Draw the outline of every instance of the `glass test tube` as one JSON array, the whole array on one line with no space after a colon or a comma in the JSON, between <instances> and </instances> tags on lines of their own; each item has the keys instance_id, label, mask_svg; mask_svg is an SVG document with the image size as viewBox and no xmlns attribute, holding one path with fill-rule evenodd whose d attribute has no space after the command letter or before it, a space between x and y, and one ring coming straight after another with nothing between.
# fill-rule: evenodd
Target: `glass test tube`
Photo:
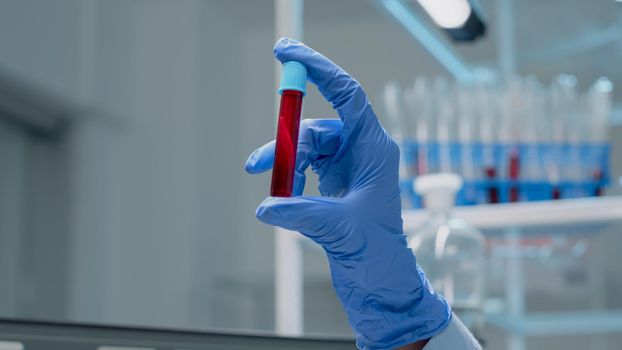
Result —
<instances>
[{"instance_id":1,"label":"glass test tube","mask_svg":"<svg viewBox=\"0 0 622 350\"><path fill-rule=\"evenodd\" d=\"M479 125L479 137L482 144L482 164L483 168L482 177L488 182L486 188L486 203L499 203L499 191L496 182L498 176L496 166L494 144L494 131L495 127L494 122L496 104L497 100L496 97L491 89L487 87L479 87L477 90L477 103L480 116Z\"/></svg>"},{"instance_id":2,"label":"glass test tube","mask_svg":"<svg viewBox=\"0 0 622 350\"><path fill-rule=\"evenodd\" d=\"M566 126L564 122L564 117L566 109L564 91L564 80L567 79L565 75L561 75L552 80L550 91L551 135L551 147L547 161L547 178L552 187L551 192L551 198L555 200L562 198L561 184L563 175L560 165L563 159L563 145L566 133Z\"/></svg>"},{"instance_id":3,"label":"glass test tube","mask_svg":"<svg viewBox=\"0 0 622 350\"><path fill-rule=\"evenodd\" d=\"M275 157L272 176L271 191L271 196L280 197L290 197L292 193L295 168L300 118L303 96L302 92L293 90L283 90L281 97L278 120Z\"/></svg>"},{"instance_id":4,"label":"glass test tube","mask_svg":"<svg viewBox=\"0 0 622 350\"><path fill-rule=\"evenodd\" d=\"M613 84L607 78L603 77L597 80L590 89L589 95L590 119L591 123L590 128L590 141L593 147L600 147L607 142L607 134L608 122L611 109L611 96L613 88ZM600 184L606 175L601 162L599 151L590 156L595 159L591 162L593 166L589 170L588 179L594 182L597 186L594 190L593 196L601 196L603 193L603 189Z\"/></svg>"},{"instance_id":5,"label":"glass test tube","mask_svg":"<svg viewBox=\"0 0 622 350\"><path fill-rule=\"evenodd\" d=\"M404 136L404 131L403 114L400 102L402 98L402 94L401 89L398 83L394 81L389 81L384 87L382 100L383 102L388 123L387 124L390 135L399 146L400 150L399 171L399 181L408 180L411 175L409 169L409 165L406 161L406 154L408 151L407 140ZM403 194L410 192L402 189L403 192L401 197L403 209L411 208L413 203L411 198Z\"/></svg>"},{"instance_id":6,"label":"glass test tube","mask_svg":"<svg viewBox=\"0 0 622 350\"><path fill-rule=\"evenodd\" d=\"M434 82L433 88L435 96L435 110L436 116L435 120L436 124L436 140L438 143L438 163L436 171L445 172L450 172L458 170L453 168L451 144L453 135L452 124L454 114L453 97L453 92L447 80L439 76Z\"/></svg>"},{"instance_id":7,"label":"glass test tube","mask_svg":"<svg viewBox=\"0 0 622 350\"><path fill-rule=\"evenodd\" d=\"M474 95L472 90L465 86L458 85L456 88L457 102L457 124L459 145L460 171L464 180L463 190L464 194L464 204L475 204L477 200L476 182L478 178L474 144L475 142L476 121L475 116Z\"/></svg>"},{"instance_id":8,"label":"glass test tube","mask_svg":"<svg viewBox=\"0 0 622 350\"><path fill-rule=\"evenodd\" d=\"M417 146L417 153L416 157L417 169L417 175L427 174L430 173L429 158L430 126L431 110L430 96L428 91L429 87L425 78L419 78L415 80L413 87L414 100L418 108L412 116L416 118L415 127L416 132L415 135Z\"/></svg>"},{"instance_id":9,"label":"glass test tube","mask_svg":"<svg viewBox=\"0 0 622 350\"><path fill-rule=\"evenodd\" d=\"M504 148L502 156L503 163L502 166L503 177L510 183L508 190L508 202L518 202L520 197L518 183L521 170L518 127L518 117L524 118L525 109L524 96L524 83L522 77L516 76L510 80L502 96L501 117L499 128L499 140Z\"/></svg>"},{"instance_id":10,"label":"glass test tube","mask_svg":"<svg viewBox=\"0 0 622 350\"><path fill-rule=\"evenodd\" d=\"M525 101L525 109L523 115L523 120L520 124L519 132L520 136L520 141L525 147L523 164L521 166L521 179L532 183L542 181L541 168L538 145L541 140L540 136L542 127L545 118L543 94L542 88L537 80L534 76L527 76L525 83L524 99Z\"/></svg>"},{"instance_id":11,"label":"glass test tube","mask_svg":"<svg viewBox=\"0 0 622 350\"><path fill-rule=\"evenodd\" d=\"M306 81L306 68L298 62L294 61L284 62L281 82L279 90L281 96L278 119L276 145L271 187L270 195L276 197L288 197L292 196L294 177L299 130L300 118L303 97L305 93Z\"/></svg>"}]
</instances>

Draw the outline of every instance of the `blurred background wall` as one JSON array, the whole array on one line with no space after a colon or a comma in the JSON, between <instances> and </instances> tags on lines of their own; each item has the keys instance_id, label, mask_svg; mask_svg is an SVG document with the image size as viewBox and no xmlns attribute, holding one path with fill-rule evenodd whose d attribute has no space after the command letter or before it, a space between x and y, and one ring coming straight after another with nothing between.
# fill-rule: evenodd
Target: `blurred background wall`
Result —
<instances>
[{"instance_id":1,"label":"blurred background wall","mask_svg":"<svg viewBox=\"0 0 622 350\"><path fill-rule=\"evenodd\" d=\"M40 136L17 124L2 123L3 163L10 165L2 171L2 201L3 249L19 258L4 257L13 264L3 265L3 281L16 282L15 288L1 288L10 297L2 299L1 314L105 322L204 327L272 328L272 230L255 222L253 209L266 192L266 178L246 176L241 169L247 153L270 137L273 129L272 32L269 18L264 22L263 34L251 39L245 37L260 25L239 17L254 18L255 12L242 13L230 2L180 1L21 1L3 2L0 14L0 71L65 103L69 125L50 136ZM253 6L264 16L272 16L271 7ZM266 54L248 55L262 49Z\"/></svg>"}]
</instances>

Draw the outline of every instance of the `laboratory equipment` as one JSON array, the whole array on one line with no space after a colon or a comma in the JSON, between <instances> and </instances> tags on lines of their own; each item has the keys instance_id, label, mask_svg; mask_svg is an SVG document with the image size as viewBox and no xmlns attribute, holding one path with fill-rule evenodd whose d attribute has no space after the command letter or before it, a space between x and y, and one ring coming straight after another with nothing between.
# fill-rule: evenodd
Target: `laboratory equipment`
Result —
<instances>
[{"instance_id":1,"label":"laboratory equipment","mask_svg":"<svg viewBox=\"0 0 622 350\"><path fill-rule=\"evenodd\" d=\"M398 171L399 151L396 144L382 127L361 86L344 71L322 55L301 43L290 39L281 39L275 46L275 56L282 61L297 60L307 68L310 80L336 109L342 120L328 119L312 120L301 124L297 172L303 173L310 165L318 176L321 196L269 197L261 203L256 212L258 219L265 223L301 233L321 246L326 253L336 293L343 305L355 334L358 347L364 349L379 349L394 348L432 337L442 332L451 321L451 307L428 284L424 273L416 267L415 257L407 246L402 226ZM246 171L257 173L269 170L274 153L269 151L274 147L271 142L253 153L247 162Z\"/></svg>"},{"instance_id":2,"label":"laboratory equipment","mask_svg":"<svg viewBox=\"0 0 622 350\"><path fill-rule=\"evenodd\" d=\"M545 91L541 85L534 76L528 76L525 80L524 91L523 89L524 109L522 116L522 121L518 124L519 129L520 149L519 153L521 169L520 173L519 184L521 188L521 194L520 201L530 201L547 199L546 192L546 179L544 175L541 153L543 141L547 135L547 117L545 109Z\"/></svg>"},{"instance_id":3,"label":"laboratory equipment","mask_svg":"<svg viewBox=\"0 0 622 350\"><path fill-rule=\"evenodd\" d=\"M477 148L475 143L476 137L476 128L475 111L471 102L474 97L473 92L466 87L460 85L456 87L458 110L460 117L458 120L458 131L460 166L460 172L464 180L462 203L467 204L475 204L478 202L477 195L477 188L476 184L479 177L477 174L478 167Z\"/></svg>"},{"instance_id":4,"label":"laboratory equipment","mask_svg":"<svg viewBox=\"0 0 622 350\"><path fill-rule=\"evenodd\" d=\"M431 110L433 103L429 100L430 96L428 92L429 87L425 78L421 77L417 77L412 86L404 91L405 120L409 121L407 138L404 142L408 145L407 152L408 156L405 160L410 170L410 174L414 176L430 172L430 145L432 141L430 129L431 125L430 121L431 115ZM408 178L409 185L412 189L412 178Z\"/></svg>"},{"instance_id":5,"label":"laboratory equipment","mask_svg":"<svg viewBox=\"0 0 622 350\"><path fill-rule=\"evenodd\" d=\"M504 202L517 202L520 197L518 183L520 172L519 129L519 123L520 119L525 113L525 106L522 91L524 83L522 77L516 76L509 80L507 88L502 96L501 105L501 119L498 132L500 151L500 162L499 167L502 173Z\"/></svg>"},{"instance_id":6,"label":"laboratory equipment","mask_svg":"<svg viewBox=\"0 0 622 350\"><path fill-rule=\"evenodd\" d=\"M279 89L281 96L278 119L276 144L274 162L270 195L277 197L290 197L292 194L299 132L300 117L303 97L306 91L307 72L304 65L296 61L283 62L283 67L282 76Z\"/></svg>"},{"instance_id":7,"label":"laboratory equipment","mask_svg":"<svg viewBox=\"0 0 622 350\"><path fill-rule=\"evenodd\" d=\"M455 122L454 118L455 114L453 92L448 81L444 77L439 77L434 82L433 86L435 99L434 99L436 111L436 139L437 143L436 162L437 163L433 170L435 172L449 172L456 171L455 152L452 146L454 140L455 132L454 128Z\"/></svg>"},{"instance_id":8,"label":"laboratory equipment","mask_svg":"<svg viewBox=\"0 0 622 350\"><path fill-rule=\"evenodd\" d=\"M520 344L515 349L531 349L534 344L548 344L544 348L552 348L570 335L592 339L581 346L585 348L604 349L615 348L618 343L616 336L622 329L622 309L614 302L618 299L604 299L611 282L610 270L601 264L608 260L607 266L615 270L616 261L609 258L616 252L618 235L622 217L622 196L607 196L599 198L564 199L557 201L544 201L528 203L511 203L504 205L488 205L477 207L456 207L452 212L453 216L460 218L483 231L487 239L485 304L486 329L481 335L485 337L487 348L501 349L510 348L509 344ZM405 232L416 232L430 218L426 210L412 210L403 212ZM504 339L488 337L492 328L505 330ZM602 338L608 338L607 346L596 346ZM418 255L418 262L423 258Z\"/></svg>"},{"instance_id":9,"label":"laboratory equipment","mask_svg":"<svg viewBox=\"0 0 622 350\"><path fill-rule=\"evenodd\" d=\"M558 77L556 83L560 96L561 107L558 111L564 128L561 156L559 163L560 168L561 198L576 198L584 196L581 185L583 164L580 155L582 136L585 126L585 118L580 111L582 104L576 91L577 79L571 75L563 74Z\"/></svg>"},{"instance_id":10,"label":"laboratory equipment","mask_svg":"<svg viewBox=\"0 0 622 350\"><path fill-rule=\"evenodd\" d=\"M430 172L430 167L429 163L430 154L428 145L431 141L430 131L431 127L430 119L431 117L431 103L427 91L428 88L426 79L421 78L416 79L413 87L414 101L419 108L420 109L413 109L414 113L412 117L416 118L416 137L417 155L416 159L417 163L417 175L426 174Z\"/></svg>"},{"instance_id":11,"label":"laboratory equipment","mask_svg":"<svg viewBox=\"0 0 622 350\"><path fill-rule=\"evenodd\" d=\"M418 175L442 172L460 173L464 180L464 186L457 196L457 205L472 205L573 198L602 195L609 180L609 162L610 146L607 137L608 118L611 111L611 93L613 86L607 78L599 78L586 93L578 93L576 77L562 73L551 81L550 85L544 86L533 76L514 76L503 83L483 80L470 85L452 84L442 77L433 78L428 85L426 77L416 77L413 87L401 89L398 83L391 82L390 93L383 96L384 101L399 107L387 111L391 126L388 131L397 139L404 155L401 166L400 178L404 207L421 207L421 197L412 190L412 180ZM403 95L403 107L400 103L399 93Z\"/></svg>"},{"instance_id":12,"label":"laboratory equipment","mask_svg":"<svg viewBox=\"0 0 622 350\"><path fill-rule=\"evenodd\" d=\"M564 149L564 142L567 126L564 122L565 115L568 110L568 90L570 90L572 85L576 84L572 77L565 75L561 75L552 81L551 86L550 98L551 108L551 134L550 143L544 154L548 181L551 185L551 199L561 199L563 191L563 172L562 165Z\"/></svg>"},{"instance_id":13,"label":"laboratory equipment","mask_svg":"<svg viewBox=\"0 0 622 350\"><path fill-rule=\"evenodd\" d=\"M457 175L449 172L419 176L415 181L415 191L423 196L427 218L421 226L413 232L409 233L409 245L417 257L417 261L426 272L428 279L435 290L445 297L457 315L464 321L465 325L475 332L483 326L484 278L485 238L479 231L462 220L452 217L451 212L455 202L456 195L462 186L462 179Z\"/></svg>"},{"instance_id":14,"label":"laboratory equipment","mask_svg":"<svg viewBox=\"0 0 622 350\"><path fill-rule=\"evenodd\" d=\"M493 90L486 86L478 86L476 92L476 107L479 112L479 136L481 144L482 164L482 172L483 182L485 189L485 200L479 203L500 203L500 198L497 178L498 174L496 158L497 150L495 143L495 122L496 110L498 101Z\"/></svg>"},{"instance_id":15,"label":"laboratory equipment","mask_svg":"<svg viewBox=\"0 0 622 350\"><path fill-rule=\"evenodd\" d=\"M398 82L390 81L384 86L383 97L385 113L388 119L387 128L391 134L394 140L399 146L402 151L400 152L399 173L400 179L407 179L415 175L415 169L413 169L413 162L408 160L411 154L406 140L410 139L405 121L400 88ZM402 208L407 209L413 207L413 203L410 196L402 196ZM403 180L400 184L400 191L408 193L412 189L408 180Z\"/></svg>"},{"instance_id":16,"label":"laboratory equipment","mask_svg":"<svg viewBox=\"0 0 622 350\"><path fill-rule=\"evenodd\" d=\"M592 86L589 91L586 103L586 108L589 114L588 135L586 149L586 154L583 159L588 164L587 169L587 174L583 176L588 182L590 181L596 184L591 193L594 197L603 195L603 188L606 184L608 171L607 167L608 161L609 146L607 142L607 132L608 120L611 109L611 97L613 88L613 84L605 77L600 77Z\"/></svg>"}]
</instances>

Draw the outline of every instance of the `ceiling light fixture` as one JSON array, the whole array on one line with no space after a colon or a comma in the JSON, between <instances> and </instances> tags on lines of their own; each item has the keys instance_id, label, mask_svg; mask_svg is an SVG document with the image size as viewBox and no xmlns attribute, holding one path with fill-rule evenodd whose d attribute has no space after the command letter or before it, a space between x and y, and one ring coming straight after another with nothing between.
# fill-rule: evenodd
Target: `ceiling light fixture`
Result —
<instances>
[{"instance_id":1,"label":"ceiling light fixture","mask_svg":"<svg viewBox=\"0 0 622 350\"><path fill-rule=\"evenodd\" d=\"M454 41L464 42L473 41L477 38L484 35L486 27L480 14L479 6L474 6L476 0L416 0L437 25L444 29Z\"/></svg>"}]
</instances>

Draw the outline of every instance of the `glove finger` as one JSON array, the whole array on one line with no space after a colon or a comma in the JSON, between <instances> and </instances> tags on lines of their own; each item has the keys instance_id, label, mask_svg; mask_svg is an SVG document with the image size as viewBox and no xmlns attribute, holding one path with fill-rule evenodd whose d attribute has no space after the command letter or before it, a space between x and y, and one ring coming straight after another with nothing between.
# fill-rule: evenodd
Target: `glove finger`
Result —
<instances>
[{"instance_id":1,"label":"glove finger","mask_svg":"<svg viewBox=\"0 0 622 350\"><path fill-rule=\"evenodd\" d=\"M362 251L365 245L365 239L363 235L355 233L347 223L348 208L343 198L315 197L300 196L287 198L279 197L270 197L263 201L257 209L256 215L262 222L284 228L293 231L298 231L323 247L329 256L335 259L351 258Z\"/></svg>"},{"instance_id":2,"label":"glove finger","mask_svg":"<svg viewBox=\"0 0 622 350\"><path fill-rule=\"evenodd\" d=\"M298 142L296 168L298 172L304 173L309 166L313 164L315 172L322 178L322 170L317 168L318 160L328 158L334 155L338 149L343 123L337 119L306 119L301 122L301 128Z\"/></svg>"},{"instance_id":3,"label":"glove finger","mask_svg":"<svg viewBox=\"0 0 622 350\"><path fill-rule=\"evenodd\" d=\"M309 80L318 86L319 90L338 113L343 122L343 139L348 140L351 135L358 135L360 130L381 129L380 124L372 110L366 95L359 83L341 68L320 53L295 40L287 38L280 38L274 48L274 53L277 59L282 62L294 60L301 62L307 68Z\"/></svg>"},{"instance_id":4,"label":"glove finger","mask_svg":"<svg viewBox=\"0 0 622 350\"><path fill-rule=\"evenodd\" d=\"M267 171L272 169L274 161L276 141L272 140L254 151L250 154L246 161L245 166L245 171L250 174L259 174Z\"/></svg>"},{"instance_id":5,"label":"glove finger","mask_svg":"<svg viewBox=\"0 0 622 350\"><path fill-rule=\"evenodd\" d=\"M294 179L293 183L292 196L299 196L303 195L306 181L306 176L304 172L300 172L296 170L294 174Z\"/></svg>"},{"instance_id":6,"label":"glove finger","mask_svg":"<svg viewBox=\"0 0 622 350\"><path fill-rule=\"evenodd\" d=\"M259 174L267 171L272 169L274 161L276 141L272 140L254 151L250 154L246 161L245 166L245 171L250 174Z\"/></svg>"},{"instance_id":7,"label":"glove finger","mask_svg":"<svg viewBox=\"0 0 622 350\"><path fill-rule=\"evenodd\" d=\"M325 157L333 155L337 150L342 129L342 121L335 119L306 119L301 121L297 150L296 163L296 170L303 174L308 166L321 157ZM257 174L265 172L273 168L276 142L273 140L253 152L246 161L245 170L251 174Z\"/></svg>"}]
</instances>

